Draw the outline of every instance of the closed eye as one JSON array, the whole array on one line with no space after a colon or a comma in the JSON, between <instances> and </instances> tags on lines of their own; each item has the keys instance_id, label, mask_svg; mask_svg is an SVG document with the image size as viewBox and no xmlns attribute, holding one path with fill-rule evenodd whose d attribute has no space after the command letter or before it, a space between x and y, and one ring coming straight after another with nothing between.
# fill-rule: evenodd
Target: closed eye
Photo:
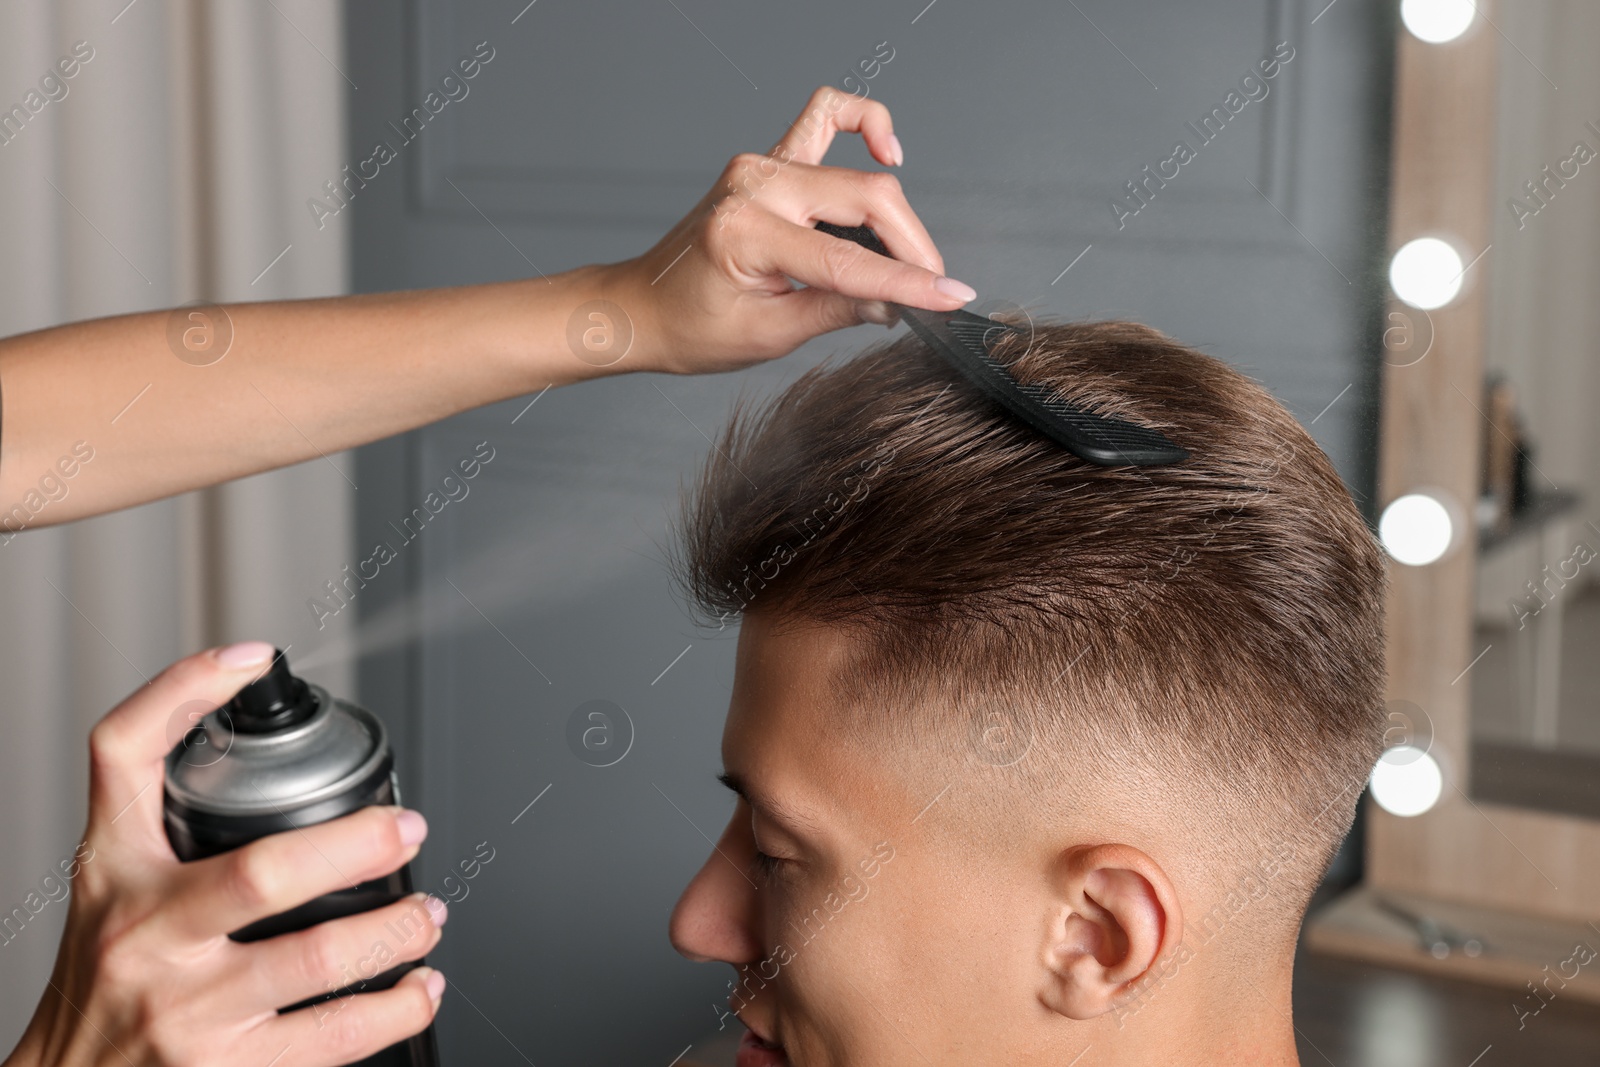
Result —
<instances>
[{"instance_id":1,"label":"closed eye","mask_svg":"<svg viewBox=\"0 0 1600 1067\"><path fill-rule=\"evenodd\" d=\"M753 849L753 864L763 884L770 882L776 875L782 860L765 853L758 849Z\"/></svg>"},{"instance_id":2,"label":"closed eye","mask_svg":"<svg viewBox=\"0 0 1600 1067\"><path fill-rule=\"evenodd\" d=\"M797 861L771 855L765 852L752 840L752 871L759 879L759 885L764 886L774 881L782 872L783 864ZM751 815L751 831L754 838L754 822L757 813L757 809L741 779L729 772L718 775L718 780L738 796L741 804L749 808Z\"/></svg>"}]
</instances>

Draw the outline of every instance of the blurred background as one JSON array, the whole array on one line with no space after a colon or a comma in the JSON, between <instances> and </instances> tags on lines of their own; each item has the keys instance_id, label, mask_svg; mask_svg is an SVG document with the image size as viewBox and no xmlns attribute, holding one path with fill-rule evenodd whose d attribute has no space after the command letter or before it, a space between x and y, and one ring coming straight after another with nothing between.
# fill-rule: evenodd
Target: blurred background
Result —
<instances>
[{"instance_id":1,"label":"blurred background","mask_svg":"<svg viewBox=\"0 0 1600 1067\"><path fill-rule=\"evenodd\" d=\"M956 276L978 288L980 310L1017 304L1041 316L1140 319L1259 377L1309 427L1373 522L1394 495L1379 478L1386 373L1441 363L1424 299L1395 312L1393 207L1398 49L1420 47L1465 6L1464 28L1436 43L1494 61L1476 116L1491 193L1470 206L1493 231L1444 272L1485 314L1461 408L1476 482L1455 501L1455 542L1482 552L1475 606L1458 620L1487 650L1471 678L1476 766L1498 768L1482 801L1600 818L1594 650L1600 609L1578 541L1600 550L1594 291L1600 280L1600 181L1573 142L1600 150L1600 77L1586 55L1600 16L1581 0L1411 3L1409 30L1396 0L1076 0L570 3L559 0L7 0L0 8L0 207L0 336L86 317L169 306L451 285L550 273L641 253L694 204L735 152L768 149L819 84L886 101L906 152L902 183ZM394 734L407 801L430 818L418 886L457 901L437 963L452 981L438 1029L448 1062L668 1063L692 1048L711 1060L728 972L678 959L665 938L667 915L731 808L715 776L737 632L698 629L671 591L662 557L678 496L738 394L774 391L821 359L877 340L881 327L823 337L779 363L720 377L625 376L494 405L368 448L62 528L32 530L0 546L0 662L6 723L0 769L0 909L22 899L74 844L84 817L86 729L148 675L204 644L260 636L287 647L297 671L379 712ZM1593 1062L1600 1013L1575 985L1529 1024L1515 1011L1523 974L1425 977L1373 952L1307 956L1296 995L1304 1061L1355 1064L1498 1062ZM494 452L482 475L341 611L318 611L335 583L483 441ZM19 1035L48 973L65 906L55 903L0 945L0 1048ZM572 744L570 724L598 707L618 731L615 759ZM1361 824L1323 894L1331 901L1364 875ZM1410 906L1389 908L1406 952L1435 955ZM878 169L849 137L828 162ZM464 883L457 863L488 847L495 858ZM478 73L446 86L465 58Z\"/></svg>"}]
</instances>

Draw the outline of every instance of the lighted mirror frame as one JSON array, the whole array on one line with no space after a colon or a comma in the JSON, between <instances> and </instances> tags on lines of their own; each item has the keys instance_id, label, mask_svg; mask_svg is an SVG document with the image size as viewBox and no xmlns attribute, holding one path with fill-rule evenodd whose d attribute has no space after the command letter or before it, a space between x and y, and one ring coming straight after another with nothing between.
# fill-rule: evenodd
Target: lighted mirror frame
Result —
<instances>
[{"instance_id":1,"label":"lighted mirror frame","mask_svg":"<svg viewBox=\"0 0 1600 1067\"><path fill-rule=\"evenodd\" d=\"M1448 549L1431 562L1410 566L1390 558L1386 637L1389 700L1422 708L1432 728L1425 747L1442 771L1437 801L1416 815L1396 815L1367 800L1365 882L1309 922L1306 943L1317 949L1518 986L1527 975L1505 951L1435 960L1403 931L1383 935L1383 919L1360 916L1358 902L1404 896L1468 910L1488 925L1504 915L1508 930L1543 922L1549 930L1585 928L1596 912L1595 886L1600 884L1600 820L1478 801L1471 797L1470 683L1461 680L1475 652L1471 644L1478 545L1470 514L1457 523ZM1425 41L1397 22L1388 255L1418 238L1445 236L1467 264L1459 291L1438 307L1420 311L1389 291L1382 322L1407 324L1430 340L1423 354L1385 350L1379 435L1378 508L1418 492L1471 503L1478 496L1484 421L1472 406L1482 387L1490 262L1478 261L1491 240L1499 35L1481 30L1499 8L1490 0L1478 0L1474 21L1458 37L1437 44Z\"/></svg>"}]
</instances>

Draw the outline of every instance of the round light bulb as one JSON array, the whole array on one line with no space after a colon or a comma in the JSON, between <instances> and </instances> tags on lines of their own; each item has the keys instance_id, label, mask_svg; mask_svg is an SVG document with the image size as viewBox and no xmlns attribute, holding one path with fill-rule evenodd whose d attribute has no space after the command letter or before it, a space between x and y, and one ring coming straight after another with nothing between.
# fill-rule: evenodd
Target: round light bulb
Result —
<instances>
[{"instance_id":1,"label":"round light bulb","mask_svg":"<svg viewBox=\"0 0 1600 1067\"><path fill-rule=\"evenodd\" d=\"M1397 816L1412 817L1430 810L1442 795L1443 776L1437 761L1424 750L1406 744L1387 750L1374 767L1370 777L1370 786L1373 798L1386 811Z\"/></svg>"},{"instance_id":2,"label":"round light bulb","mask_svg":"<svg viewBox=\"0 0 1600 1067\"><path fill-rule=\"evenodd\" d=\"M1411 566L1422 566L1438 560L1449 549L1453 535L1453 522L1450 512L1440 500L1425 493L1410 493L1395 499L1383 511L1379 524L1379 538L1389 555L1400 563Z\"/></svg>"},{"instance_id":3,"label":"round light bulb","mask_svg":"<svg viewBox=\"0 0 1600 1067\"><path fill-rule=\"evenodd\" d=\"M1461 36L1471 24L1476 14L1476 7L1473 0L1402 0L1401 17L1407 29L1420 40L1434 44L1447 42Z\"/></svg>"},{"instance_id":4,"label":"round light bulb","mask_svg":"<svg viewBox=\"0 0 1600 1067\"><path fill-rule=\"evenodd\" d=\"M1395 294L1408 305L1423 310L1436 309L1450 302L1460 292L1465 267L1459 254L1449 243L1437 238L1427 237L1410 241L1395 253L1390 265L1389 278Z\"/></svg>"}]
</instances>

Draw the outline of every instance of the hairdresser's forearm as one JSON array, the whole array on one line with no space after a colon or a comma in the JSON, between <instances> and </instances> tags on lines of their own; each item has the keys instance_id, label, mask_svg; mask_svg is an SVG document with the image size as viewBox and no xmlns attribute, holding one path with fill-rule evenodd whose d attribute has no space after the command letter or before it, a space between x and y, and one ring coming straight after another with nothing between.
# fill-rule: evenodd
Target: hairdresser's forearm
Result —
<instances>
[{"instance_id":1,"label":"hairdresser's forearm","mask_svg":"<svg viewBox=\"0 0 1600 1067\"><path fill-rule=\"evenodd\" d=\"M338 299L228 306L232 345L214 362L180 342L188 313L154 313L76 324L0 341L0 531L58 523L336 452L508 397L621 370L722 372L780 357L818 334L867 321L891 322L890 304L951 311L976 297L970 287L944 276L942 258L893 177L821 165L836 132L860 132L878 163L898 166L902 155L884 105L824 87L768 155L736 155L708 194L652 248L632 260L532 281ZM816 220L872 227L887 245L888 257L817 231ZM609 300L611 308L583 308L594 300Z\"/></svg>"},{"instance_id":2,"label":"hairdresser's forearm","mask_svg":"<svg viewBox=\"0 0 1600 1067\"><path fill-rule=\"evenodd\" d=\"M234 337L225 357L205 367L179 358L169 343L169 311L83 322L0 340L0 508L28 500L26 526L47 525L104 512L351 448L491 402L633 366L632 360L604 370L576 357L567 345L567 321L580 304L610 294L608 268L591 268L531 281L320 300L227 305Z\"/></svg>"}]
</instances>

